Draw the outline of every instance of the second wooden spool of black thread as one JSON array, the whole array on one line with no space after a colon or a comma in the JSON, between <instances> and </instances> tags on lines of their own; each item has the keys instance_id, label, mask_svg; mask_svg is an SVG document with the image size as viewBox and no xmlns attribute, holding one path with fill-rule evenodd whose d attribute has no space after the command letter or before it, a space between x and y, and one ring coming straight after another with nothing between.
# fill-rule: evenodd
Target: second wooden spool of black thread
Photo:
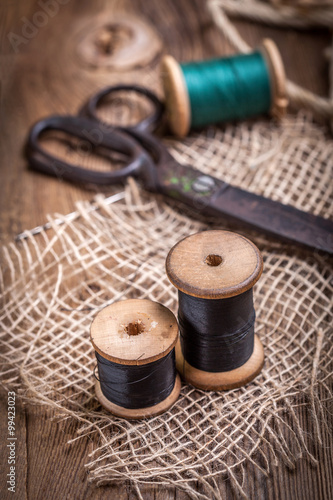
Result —
<instances>
[{"instance_id":1,"label":"second wooden spool of black thread","mask_svg":"<svg viewBox=\"0 0 333 500\"><path fill-rule=\"evenodd\" d=\"M166 269L169 279L179 290L179 306L178 317L182 342L176 345L176 359L177 369L188 383L205 390L226 390L244 385L250 381L261 371L264 360L263 348L259 339L254 333L254 325L255 315L253 306L252 289L262 273L263 263L259 250L252 242L240 235L227 231L206 231L189 236L179 242L170 250L166 263Z\"/></svg>"}]
</instances>

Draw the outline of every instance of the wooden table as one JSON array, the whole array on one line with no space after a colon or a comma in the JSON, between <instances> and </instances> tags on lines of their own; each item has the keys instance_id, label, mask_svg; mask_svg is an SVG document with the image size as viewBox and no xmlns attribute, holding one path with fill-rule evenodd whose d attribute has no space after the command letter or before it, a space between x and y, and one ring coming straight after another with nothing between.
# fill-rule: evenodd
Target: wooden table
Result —
<instances>
[{"instance_id":1,"label":"wooden table","mask_svg":"<svg viewBox=\"0 0 333 500\"><path fill-rule=\"evenodd\" d=\"M47 213L73 211L76 200L93 198L91 191L28 171L23 152L24 143L30 125L41 117L54 113L75 113L85 98L107 82L108 73L85 69L73 56L73 40L71 34L76 25L84 19L88 20L104 10L109 13L130 12L147 19L157 30L164 43L164 50L181 60L219 55L230 49L208 15L204 2L190 0L144 1L62 0L57 13L48 16L46 24L24 42L16 37L17 51L13 50L13 37L7 37L11 33L22 36L25 18L31 21L41 8L37 1L14 2L9 0L2 3L1 25L2 59L1 92L2 124L1 137L0 231L2 243L10 242L16 234L27 228L31 228L44 222ZM2 390L1 405L1 498L36 499L93 499L108 498L131 499L137 497L127 484L99 488L89 483L84 467L91 446L89 442L66 445L75 434L76 422L67 421L59 424L50 420L50 415L45 409L38 407L23 408L19 402L16 420L18 469L16 495L7 491L5 473L7 469L6 418L7 394ZM313 451L320 462L318 467L312 467L306 460L299 460L295 471L288 471L284 468L273 468L271 477L265 478L252 466L248 467L245 489L251 498L270 499L332 499L333 469L333 447L329 434L323 429L324 446ZM275 29L238 21L236 25L246 40L254 47L265 36L270 36L279 44L289 78L320 94L328 95L328 69L322 51L331 42L328 32L300 32ZM187 498L182 493L153 488L143 498L150 499ZM220 482L223 498L234 498L228 481ZM307 426L305 412L301 416L303 427ZM121 72L117 77L119 82L123 80ZM159 70L155 63L151 71Z\"/></svg>"}]
</instances>

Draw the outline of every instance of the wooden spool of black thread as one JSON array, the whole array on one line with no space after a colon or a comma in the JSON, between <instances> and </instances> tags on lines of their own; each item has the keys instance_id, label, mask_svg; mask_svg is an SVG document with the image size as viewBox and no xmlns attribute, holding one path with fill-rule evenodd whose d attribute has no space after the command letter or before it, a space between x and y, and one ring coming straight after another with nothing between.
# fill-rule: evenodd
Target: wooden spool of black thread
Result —
<instances>
[{"instance_id":1,"label":"wooden spool of black thread","mask_svg":"<svg viewBox=\"0 0 333 500\"><path fill-rule=\"evenodd\" d=\"M242 386L249 382L261 371L264 360L263 348L259 339L254 333L254 325L255 315L253 306L252 289L262 273L263 265L262 257L257 247L245 237L231 232L218 230L202 232L190 236L177 243L169 252L166 263L166 271L170 280L179 292L179 309L178 314L181 342L176 345L176 361L177 369L188 383L205 390L225 390Z\"/></svg>"},{"instance_id":2,"label":"wooden spool of black thread","mask_svg":"<svg viewBox=\"0 0 333 500\"><path fill-rule=\"evenodd\" d=\"M97 398L104 408L117 416L132 419L139 419L161 414L171 407L179 397L181 382L175 368L175 346L178 339L178 327L176 319L170 310L158 303L149 300L131 299L114 303L100 311L94 319L91 326L91 340L96 352L98 372L95 388Z\"/></svg>"}]
</instances>

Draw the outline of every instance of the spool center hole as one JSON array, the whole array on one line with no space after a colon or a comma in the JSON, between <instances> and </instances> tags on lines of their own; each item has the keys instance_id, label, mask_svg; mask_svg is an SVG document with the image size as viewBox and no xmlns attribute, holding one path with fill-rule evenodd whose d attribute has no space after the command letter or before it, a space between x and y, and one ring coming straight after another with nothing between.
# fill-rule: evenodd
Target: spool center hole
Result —
<instances>
[{"instance_id":1,"label":"spool center hole","mask_svg":"<svg viewBox=\"0 0 333 500\"><path fill-rule=\"evenodd\" d=\"M220 255L214 254L210 254L206 257L205 262L206 264L212 267L216 267L220 265L222 262L222 258Z\"/></svg>"},{"instance_id":2,"label":"spool center hole","mask_svg":"<svg viewBox=\"0 0 333 500\"><path fill-rule=\"evenodd\" d=\"M125 332L129 335L132 336L136 336L144 332L145 327L141 320L137 320L137 321L129 323L125 328Z\"/></svg>"}]
</instances>

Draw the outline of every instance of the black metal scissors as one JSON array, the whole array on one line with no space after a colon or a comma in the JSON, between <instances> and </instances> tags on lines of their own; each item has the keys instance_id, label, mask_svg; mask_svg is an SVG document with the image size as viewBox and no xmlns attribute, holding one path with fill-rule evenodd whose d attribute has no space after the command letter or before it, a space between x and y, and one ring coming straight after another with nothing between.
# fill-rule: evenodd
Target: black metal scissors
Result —
<instances>
[{"instance_id":1,"label":"black metal scissors","mask_svg":"<svg viewBox=\"0 0 333 500\"><path fill-rule=\"evenodd\" d=\"M150 191L160 193L184 203L205 215L223 217L237 224L241 224L290 242L304 245L310 249L333 253L333 221L313 215L233 186L195 169L188 165L179 164L171 155L163 144L152 134L160 124L163 117L164 108L162 103L155 94L142 87L130 85L118 85L103 89L91 98L78 116L52 116L40 121L33 126L30 132L27 145L27 157L31 167L43 173L60 176L67 181L100 184L125 183L129 176L140 179L144 187ZM100 148L106 151L114 151L126 158L125 167L115 171L97 171L70 164L48 153L40 141L41 134L47 130L57 130L88 142L93 150ZM97 110L104 98L120 91L133 91L146 97L153 105L153 112L147 117L133 126L123 127L110 126L99 119Z\"/></svg>"}]
</instances>

